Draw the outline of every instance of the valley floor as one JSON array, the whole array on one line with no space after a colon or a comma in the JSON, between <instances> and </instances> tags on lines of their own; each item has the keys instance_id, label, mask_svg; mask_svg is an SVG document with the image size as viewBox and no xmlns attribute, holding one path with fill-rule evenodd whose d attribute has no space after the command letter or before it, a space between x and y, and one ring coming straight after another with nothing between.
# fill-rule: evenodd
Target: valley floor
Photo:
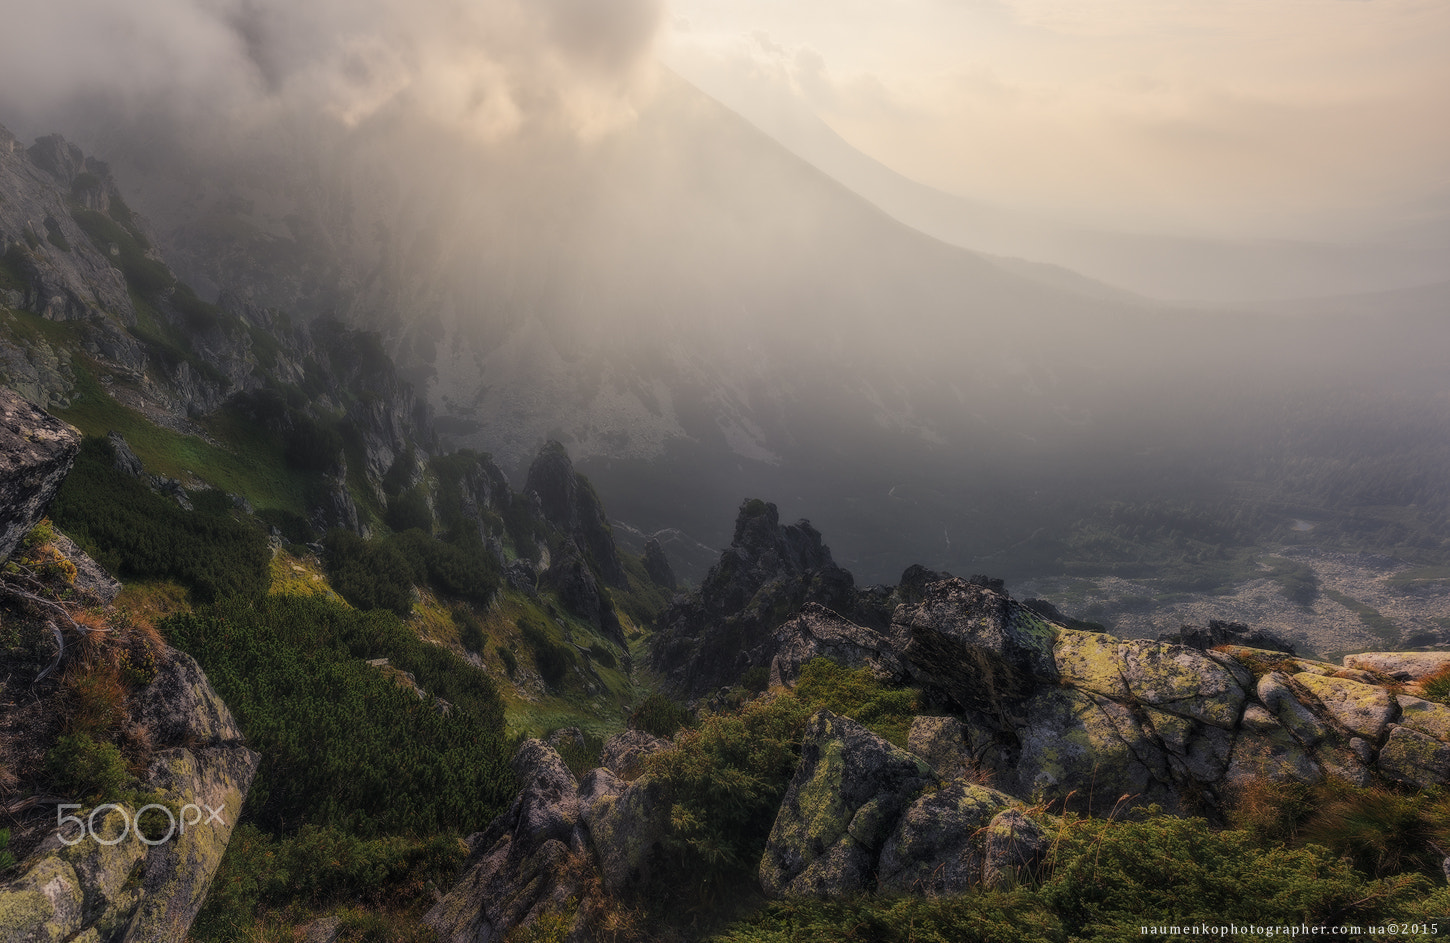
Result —
<instances>
[{"instance_id":1,"label":"valley floor","mask_svg":"<svg viewBox=\"0 0 1450 943\"><path fill-rule=\"evenodd\" d=\"M1350 652L1424 646L1435 638L1443 639L1450 628L1450 571L1418 567L1385 556L1297 547L1275 549L1272 556L1308 567L1317 579L1318 591L1308 606L1291 601L1270 574L1270 564L1260 562L1266 576L1239 582L1226 594L1171 592L1153 580L1112 577L1051 577L1024 581L1011 587L1020 598L1043 597L1076 617L1103 622L1115 634L1125 637L1152 637L1185 624L1205 625L1212 619L1237 622L1272 632L1294 643L1303 652L1332 658Z\"/></svg>"}]
</instances>

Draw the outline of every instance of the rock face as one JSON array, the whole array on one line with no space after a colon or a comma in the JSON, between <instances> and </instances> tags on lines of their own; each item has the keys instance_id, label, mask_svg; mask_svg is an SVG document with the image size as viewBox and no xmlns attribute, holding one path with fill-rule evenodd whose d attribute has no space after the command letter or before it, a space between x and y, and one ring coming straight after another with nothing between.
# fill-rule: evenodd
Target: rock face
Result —
<instances>
[{"instance_id":1,"label":"rock face","mask_svg":"<svg viewBox=\"0 0 1450 943\"><path fill-rule=\"evenodd\" d=\"M676 577L659 541L652 537L645 543L643 558L643 564L647 574L656 585L674 591L677 587Z\"/></svg>"},{"instance_id":2,"label":"rock face","mask_svg":"<svg viewBox=\"0 0 1450 943\"><path fill-rule=\"evenodd\" d=\"M88 835L69 847L54 834L21 864L20 877L0 889L0 919L9 941L124 940L128 943L169 943L183 938L204 901L261 758L242 744L239 729L192 658L169 648L159 657L156 678L139 692L132 706L132 721L148 727L156 747L142 781L182 812L170 838L148 845L131 832L122 838L125 822L121 811L114 807L94 819L102 842ZM125 815L134 821L136 809L126 804Z\"/></svg>"},{"instance_id":3,"label":"rock face","mask_svg":"<svg viewBox=\"0 0 1450 943\"><path fill-rule=\"evenodd\" d=\"M904 676L904 665L894 650L889 636L854 623L818 603L807 603L797 616L780 627L774 637L775 654L771 662L769 682L771 686L794 685L803 665L815 658L824 657L849 668L867 667L881 680L894 680Z\"/></svg>"},{"instance_id":4,"label":"rock face","mask_svg":"<svg viewBox=\"0 0 1450 943\"><path fill-rule=\"evenodd\" d=\"M578 784L554 750L539 740L525 741L513 760L514 771L523 788L511 807L470 843L475 849L460 880L423 918L444 943L488 943L501 940L510 929L547 913L573 911L575 923L568 939L584 939L590 915L585 887L596 872L604 887L616 893L647 879L652 868L663 859L662 843L669 824L669 805L647 775L628 785L606 769L594 769Z\"/></svg>"},{"instance_id":5,"label":"rock face","mask_svg":"<svg viewBox=\"0 0 1450 943\"><path fill-rule=\"evenodd\" d=\"M625 587L626 582L610 528L601 503L588 480L575 471L566 451L559 442L549 441L530 466L523 493L536 495L543 517L577 543L594 563L602 579L610 586Z\"/></svg>"},{"instance_id":6,"label":"rock face","mask_svg":"<svg viewBox=\"0 0 1450 943\"><path fill-rule=\"evenodd\" d=\"M731 545L707 575L697 594L676 600L662 616L652 652L652 664L676 695L692 700L734 683L751 667L767 668L775 655L772 632L798 612L805 603L814 602L862 621L852 575L835 564L819 533L806 521L781 526L775 505L751 499L740 508Z\"/></svg>"},{"instance_id":7,"label":"rock face","mask_svg":"<svg viewBox=\"0 0 1450 943\"><path fill-rule=\"evenodd\" d=\"M0 388L0 561L7 559L23 537L42 517L47 506L72 466L80 445L80 434L73 428L47 415L9 390Z\"/></svg>"},{"instance_id":8,"label":"rock face","mask_svg":"<svg viewBox=\"0 0 1450 943\"><path fill-rule=\"evenodd\" d=\"M513 759L514 772L523 789L505 814L494 821L474 845L478 849L467 864L464 876L444 898L428 912L423 920L437 931L443 943L470 943L500 940L509 928L565 904L577 890L578 882L567 865L571 854L583 850L580 843L578 785L555 751L539 740L526 741Z\"/></svg>"}]
</instances>

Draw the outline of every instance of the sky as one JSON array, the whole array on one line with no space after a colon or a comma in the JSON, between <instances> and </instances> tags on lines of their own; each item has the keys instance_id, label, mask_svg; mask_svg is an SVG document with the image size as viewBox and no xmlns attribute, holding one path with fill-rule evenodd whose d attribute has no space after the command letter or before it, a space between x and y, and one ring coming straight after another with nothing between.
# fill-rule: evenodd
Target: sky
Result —
<instances>
[{"instance_id":1,"label":"sky","mask_svg":"<svg viewBox=\"0 0 1450 943\"><path fill-rule=\"evenodd\" d=\"M1371 225L1411 221L1433 204L1444 215L1450 183L1450 4L1442 0L770 0L673 0L661 39L661 58L673 69L747 116L790 105L821 118L853 145L908 177L962 196L1119 228L1244 235L1304 235L1349 217Z\"/></svg>"}]
</instances>

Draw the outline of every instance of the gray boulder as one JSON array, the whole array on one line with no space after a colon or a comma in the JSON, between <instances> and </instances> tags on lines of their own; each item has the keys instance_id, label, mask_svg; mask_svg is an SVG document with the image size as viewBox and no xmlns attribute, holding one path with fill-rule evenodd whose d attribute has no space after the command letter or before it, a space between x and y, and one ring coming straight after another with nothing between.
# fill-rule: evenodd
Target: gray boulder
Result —
<instances>
[{"instance_id":1,"label":"gray boulder","mask_svg":"<svg viewBox=\"0 0 1450 943\"><path fill-rule=\"evenodd\" d=\"M670 741L659 738L641 730L631 729L611 737L604 745L600 758L601 765L622 780L631 781L637 778L644 772L645 762L649 756L669 747Z\"/></svg>"},{"instance_id":2,"label":"gray boulder","mask_svg":"<svg viewBox=\"0 0 1450 943\"><path fill-rule=\"evenodd\" d=\"M986 787L960 782L952 782L912 803L884 845L879 859L879 890L884 893L937 896L959 894L978 885L1002 886L1035 868L1045 847L1043 830L1015 808L1021 804L1008 795Z\"/></svg>"},{"instance_id":3,"label":"gray boulder","mask_svg":"<svg viewBox=\"0 0 1450 943\"><path fill-rule=\"evenodd\" d=\"M822 710L811 719L804 737L801 762L784 798L760 864L761 887L771 896L831 897L870 889L878 856L903 808L927 785L938 780L924 761L895 747L850 720Z\"/></svg>"},{"instance_id":4,"label":"gray boulder","mask_svg":"<svg viewBox=\"0 0 1450 943\"><path fill-rule=\"evenodd\" d=\"M953 578L931 584L920 604L900 606L893 617L896 647L912 679L947 694L959 707L1002 718L1009 725L1024 718L1023 707L1041 683L1055 681L1058 675L1053 656L1054 642L1059 631L997 589Z\"/></svg>"},{"instance_id":5,"label":"gray boulder","mask_svg":"<svg viewBox=\"0 0 1450 943\"><path fill-rule=\"evenodd\" d=\"M871 629L854 623L818 603L807 602L797 616L777 629L774 639L776 653L771 662L769 681L770 686L794 686L804 664L815 658L824 657L849 668L868 667L877 678L890 679L902 676L905 668L893 649L890 637Z\"/></svg>"}]
</instances>

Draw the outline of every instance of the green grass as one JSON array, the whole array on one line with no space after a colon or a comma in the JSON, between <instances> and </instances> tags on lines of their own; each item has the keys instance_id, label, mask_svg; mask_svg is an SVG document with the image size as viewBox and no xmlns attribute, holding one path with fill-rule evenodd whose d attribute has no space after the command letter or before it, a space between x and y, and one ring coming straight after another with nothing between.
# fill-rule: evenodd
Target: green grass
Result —
<instances>
[{"instance_id":1,"label":"green grass","mask_svg":"<svg viewBox=\"0 0 1450 943\"><path fill-rule=\"evenodd\" d=\"M1426 566L1403 571L1385 579L1385 585L1396 588L1404 588L1416 583L1450 580L1450 566Z\"/></svg>"},{"instance_id":2,"label":"green grass","mask_svg":"<svg viewBox=\"0 0 1450 943\"><path fill-rule=\"evenodd\" d=\"M1321 592L1346 608L1356 613L1362 623L1375 635L1388 643L1397 643L1401 635L1399 627L1374 608L1339 591L1324 587Z\"/></svg>"},{"instance_id":3,"label":"green grass","mask_svg":"<svg viewBox=\"0 0 1450 943\"><path fill-rule=\"evenodd\" d=\"M246 497L256 507L274 507L299 513L305 512L306 477L286 468L277 445L270 448L261 433L214 416L207 424L218 439L234 438L235 451L154 424L138 412L120 404L103 390L88 364L72 360L77 389L69 407L55 412L87 435L102 437L115 430L123 435L148 472L185 481L198 478L215 488Z\"/></svg>"}]
</instances>

